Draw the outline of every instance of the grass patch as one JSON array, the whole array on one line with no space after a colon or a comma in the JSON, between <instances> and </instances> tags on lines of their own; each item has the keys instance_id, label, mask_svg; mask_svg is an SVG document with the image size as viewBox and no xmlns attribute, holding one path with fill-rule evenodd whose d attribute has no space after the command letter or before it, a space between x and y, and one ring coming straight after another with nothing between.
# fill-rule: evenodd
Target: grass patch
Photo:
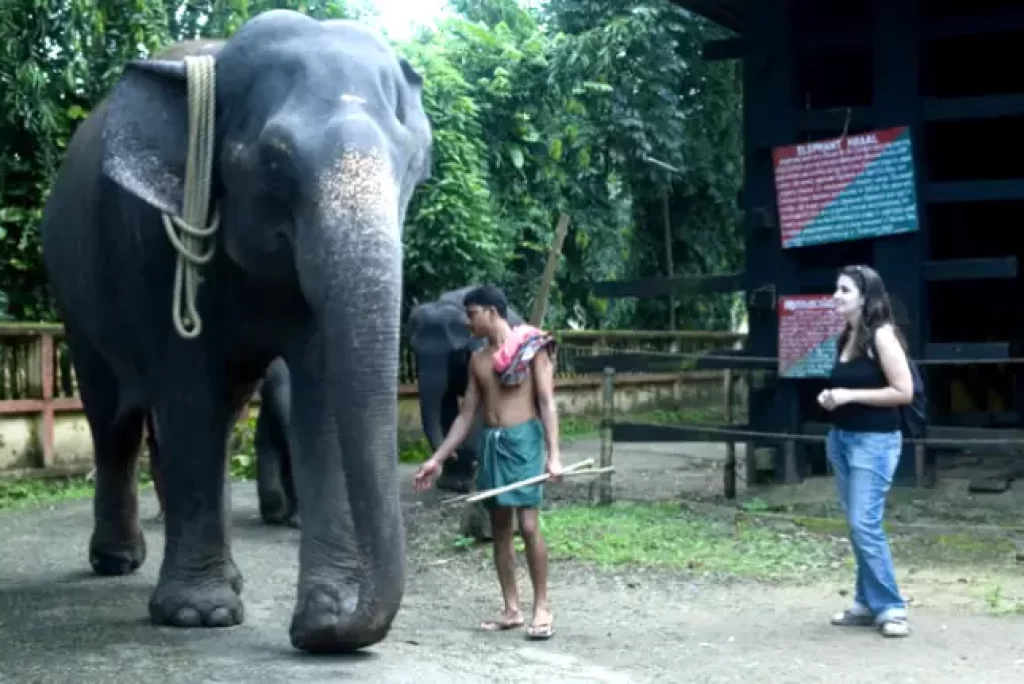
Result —
<instances>
[{"instance_id":1,"label":"grass patch","mask_svg":"<svg viewBox=\"0 0 1024 684\"><path fill-rule=\"evenodd\" d=\"M708 516L682 511L677 503L620 503L607 507L573 504L556 507L542 512L541 524L552 559L586 561L605 567L628 565L652 566L684 570L699 574L774 581L790 579L805 580L811 574L826 574L851 565L852 561L841 538L811 533L791 524L786 528L747 520ZM457 548L466 548L465 540L458 538L453 541ZM517 546L522 550L522 539L516 539ZM479 551L490 553L484 545Z\"/></svg>"},{"instance_id":2,"label":"grass patch","mask_svg":"<svg viewBox=\"0 0 1024 684\"><path fill-rule=\"evenodd\" d=\"M809 581L852 578L854 563L847 539L847 528L842 520L804 519L789 521L762 518L742 513L731 515L682 510L677 502L642 503L618 502L609 507L580 504L558 505L542 512L541 524L552 559L581 561L607 568L626 565L664 568L719 578L740 578L764 581ZM1023 587L992 587L996 577L1015 572L1015 546L1012 539L968 534L936 534L903 531L889 536L898 571L936 570L940 568L987 587L979 598L990 606L991 612L1003 614L1024 614L1024 596L1016 595ZM490 554L489 545L474 545L470 539L457 537L448 542L458 550ZM516 538L517 550L523 551L522 539Z\"/></svg>"},{"instance_id":3,"label":"grass patch","mask_svg":"<svg viewBox=\"0 0 1024 684\"><path fill-rule=\"evenodd\" d=\"M67 500L74 500L92 497L94 490L93 484L86 481L83 477L42 480L0 481L0 510L23 508Z\"/></svg>"}]
</instances>

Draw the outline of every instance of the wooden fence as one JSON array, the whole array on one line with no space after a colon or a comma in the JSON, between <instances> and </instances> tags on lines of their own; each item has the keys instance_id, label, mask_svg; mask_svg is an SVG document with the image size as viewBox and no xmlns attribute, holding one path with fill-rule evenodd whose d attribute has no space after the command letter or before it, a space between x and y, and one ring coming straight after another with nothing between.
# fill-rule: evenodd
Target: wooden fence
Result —
<instances>
[{"instance_id":1,"label":"wooden fence","mask_svg":"<svg viewBox=\"0 0 1024 684\"><path fill-rule=\"evenodd\" d=\"M32 323L0 323L0 419L11 416L31 417L39 452L40 466L44 472L54 468L54 435L55 415L82 412L76 381L65 342L63 325ZM587 331L568 330L557 332L559 345L557 386L601 386L602 375L576 372L574 360L584 355L604 354L622 350L698 352L740 344L746 339L741 333L689 331ZM399 374L399 395L406 397L417 395L415 362L411 350L403 344ZM616 383L665 382L666 374L617 375Z\"/></svg>"}]
</instances>

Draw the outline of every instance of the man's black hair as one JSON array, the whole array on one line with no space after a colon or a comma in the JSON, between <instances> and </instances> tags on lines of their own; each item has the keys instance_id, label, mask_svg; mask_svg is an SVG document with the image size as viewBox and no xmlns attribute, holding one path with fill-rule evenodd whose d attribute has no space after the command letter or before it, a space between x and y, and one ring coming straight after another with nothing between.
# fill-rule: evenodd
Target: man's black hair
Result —
<instances>
[{"instance_id":1,"label":"man's black hair","mask_svg":"<svg viewBox=\"0 0 1024 684\"><path fill-rule=\"evenodd\" d=\"M493 307L501 318L507 320L508 301L503 291L499 288L487 285L474 288L465 295L463 301L464 306L468 306L473 305L481 307Z\"/></svg>"}]
</instances>

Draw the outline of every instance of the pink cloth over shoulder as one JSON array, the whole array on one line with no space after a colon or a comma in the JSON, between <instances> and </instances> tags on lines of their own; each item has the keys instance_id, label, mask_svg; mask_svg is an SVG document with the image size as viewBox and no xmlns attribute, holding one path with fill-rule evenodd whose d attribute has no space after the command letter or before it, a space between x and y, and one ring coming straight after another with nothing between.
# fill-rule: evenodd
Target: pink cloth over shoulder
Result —
<instances>
[{"instance_id":1,"label":"pink cloth over shoulder","mask_svg":"<svg viewBox=\"0 0 1024 684\"><path fill-rule=\"evenodd\" d=\"M527 324L523 324L513 328L503 344L492 356L494 370L499 376L501 383L505 385L519 385L527 375L532 360L538 351L548 347L550 355L554 356L557 346L553 336L533 326Z\"/></svg>"}]
</instances>

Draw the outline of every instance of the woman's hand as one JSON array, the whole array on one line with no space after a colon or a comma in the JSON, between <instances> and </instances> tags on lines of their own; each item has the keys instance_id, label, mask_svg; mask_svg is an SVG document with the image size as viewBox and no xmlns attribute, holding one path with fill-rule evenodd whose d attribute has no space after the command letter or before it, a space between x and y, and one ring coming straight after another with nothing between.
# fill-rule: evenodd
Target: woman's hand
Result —
<instances>
[{"instance_id":1,"label":"woman's hand","mask_svg":"<svg viewBox=\"0 0 1024 684\"><path fill-rule=\"evenodd\" d=\"M837 388L833 389L827 389L822 391L817 398L818 404L827 410L831 411L840 406L849 403L852 397L851 391L845 388Z\"/></svg>"}]
</instances>

